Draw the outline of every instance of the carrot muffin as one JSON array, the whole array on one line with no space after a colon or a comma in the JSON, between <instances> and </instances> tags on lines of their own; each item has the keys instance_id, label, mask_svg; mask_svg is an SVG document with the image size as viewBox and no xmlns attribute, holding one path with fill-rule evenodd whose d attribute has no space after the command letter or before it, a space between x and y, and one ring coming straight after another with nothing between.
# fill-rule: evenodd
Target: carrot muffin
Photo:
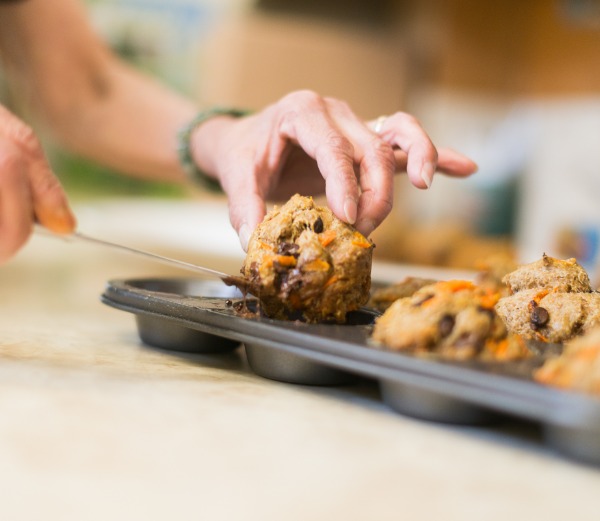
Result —
<instances>
[{"instance_id":1,"label":"carrot muffin","mask_svg":"<svg viewBox=\"0 0 600 521\"><path fill-rule=\"evenodd\" d=\"M391 350L404 351L415 353L434 353L444 358L464 360L473 358L503 360L523 358L529 356L529 351L520 337L508 335L505 326L493 309L498 299L498 294L477 286L470 281L452 280L439 282L421 288L411 296L397 300L376 321L372 337L374 341Z\"/></svg>"},{"instance_id":2,"label":"carrot muffin","mask_svg":"<svg viewBox=\"0 0 600 521\"><path fill-rule=\"evenodd\" d=\"M560 260L545 255L538 261L522 266L504 277L505 282L511 290L511 295L501 298L496 306L496 310L505 323L509 332L548 342L560 343L582 334L600 323L600 293L592 291L587 273L574 259Z\"/></svg>"},{"instance_id":3,"label":"carrot muffin","mask_svg":"<svg viewBox=\"0 0 600 521\"><path fill-rule=\"evenodd\" d=\"M312 198L295 195L285 204L273 208L251 236L246 257L241 272L249 282L252 293L259 298L264 315L279 319L302 319L308 322L332 321L343 324L349 311L356 310L368 301L370 289L373 243L354 228L338 219L327 207L317 206Z\"/></svg>"}]
</instances>

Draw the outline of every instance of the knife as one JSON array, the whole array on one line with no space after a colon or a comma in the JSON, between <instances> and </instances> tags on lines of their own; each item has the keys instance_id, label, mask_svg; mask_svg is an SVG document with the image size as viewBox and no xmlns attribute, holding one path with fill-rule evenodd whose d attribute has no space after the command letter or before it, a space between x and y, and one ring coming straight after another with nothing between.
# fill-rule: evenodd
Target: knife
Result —
<instances>
[{"instance_id":1,"label":"knife","mask_svg":"<svg viewBox=\"0 0 600 521\"><path fill-rule=\"evenodd\" d=\"M174 267L214 277L219 278L228 286L235 286L244 292L251 292L251 285L249 280L241 276L234 276L220 271L164 256L155 253L124 245L103 239L98 238L76 231L70 234L61 234L55 233L45 228L38 224L35 224L35 232L40 235L59 239L68 242L77 241L91 243L132 254Z\"/></svg>"}]
</instances>

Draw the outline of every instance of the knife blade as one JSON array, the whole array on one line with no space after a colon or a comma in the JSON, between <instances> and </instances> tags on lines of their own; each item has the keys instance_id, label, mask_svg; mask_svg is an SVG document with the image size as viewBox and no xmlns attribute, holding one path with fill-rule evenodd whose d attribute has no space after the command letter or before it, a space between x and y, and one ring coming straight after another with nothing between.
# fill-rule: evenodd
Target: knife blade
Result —
<instances>
[{"instance_id":1,"label":"knife blade","mask_svg":"<svg viewBox=\"0 0 600 521\"><path fill-rule=\"evenodd\" d=\"M246 278L232 275L216 270L184 261L168 257L151 252L91 236L78 231L64 235L53 232L36 223L34 230L37 234L62 240L66 242L80 241L94 244L135 255L181 269L219 278L227 285L237 287L243 291L251 292L250 283Z\"/></svg>"}]
</instances>

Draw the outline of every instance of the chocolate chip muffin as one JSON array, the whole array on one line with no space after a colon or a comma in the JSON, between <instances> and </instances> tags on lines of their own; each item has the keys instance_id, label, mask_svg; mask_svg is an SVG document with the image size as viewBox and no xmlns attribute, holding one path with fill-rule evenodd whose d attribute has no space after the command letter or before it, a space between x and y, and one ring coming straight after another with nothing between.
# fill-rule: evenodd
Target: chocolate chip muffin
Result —
<instances>
[{"instance_id":1,"label":"chocolate chip muffin","mask_svg":"<svg viewBox=\"0 0 600 521\"><path fill-rule=\"evenodd\" d=\"M452 280L438 282L421 288L411 296L397 300L376 321L372 337L381 346L391 350L404 351L420 354L431 353L447 358L462 360L477 358L482 359L507 360L527 357L530 353L522 339L516 335L510 336L501 320L493 310L499 295L467 281Z\"/></svg>"},{"instance_id":2,"label":"chocolate chip muffin","mask_svg":"<svg viewBox=\"0 0 600 521\"><path fill-rule=\"evenodd\" d=\"M273 207L251 236L246 257L241 272L248 279L252 293L260 299L262 312L269 317L286 320L299 319L309 322L344 322L348 312L356 310L367 302L370 290L373 243L351 226L341 221L326 207L316 205L312 198L296 194L285 205Z\"/></svg>"},{"instance_id":3,"label":"chocolate chip muffin","mask_svg":"<svg viewBox=\"0 0 600 521\"><path fill-rule=\"evenodd\" d=\"M510 332L546 342L561 343L584 333L600 322L600 293L592 291L587 273L574 259L560 260L544 255L539 261L521 266L503 278L513 294L500 299L496 307L497 312L503 320Z\"/></svg>"}]
</instances>

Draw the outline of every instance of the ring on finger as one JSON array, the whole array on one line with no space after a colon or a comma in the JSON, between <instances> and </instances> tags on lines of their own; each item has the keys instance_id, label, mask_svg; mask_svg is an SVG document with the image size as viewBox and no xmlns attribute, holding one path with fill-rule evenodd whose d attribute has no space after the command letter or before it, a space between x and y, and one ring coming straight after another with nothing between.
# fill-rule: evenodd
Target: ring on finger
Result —
<instances>
[{"instance_id":1,"label":"ring on finger","mask_svg":"<svg viewBox=\"0 0 600 521\"><path fill-rule=\"evenodd\" d=\"M378 117L375 121L373 125L373 130L376 134L380 134L383 129L383 126L388 117L387 115L383 115Z\"/></svg>"}]
</instances>

